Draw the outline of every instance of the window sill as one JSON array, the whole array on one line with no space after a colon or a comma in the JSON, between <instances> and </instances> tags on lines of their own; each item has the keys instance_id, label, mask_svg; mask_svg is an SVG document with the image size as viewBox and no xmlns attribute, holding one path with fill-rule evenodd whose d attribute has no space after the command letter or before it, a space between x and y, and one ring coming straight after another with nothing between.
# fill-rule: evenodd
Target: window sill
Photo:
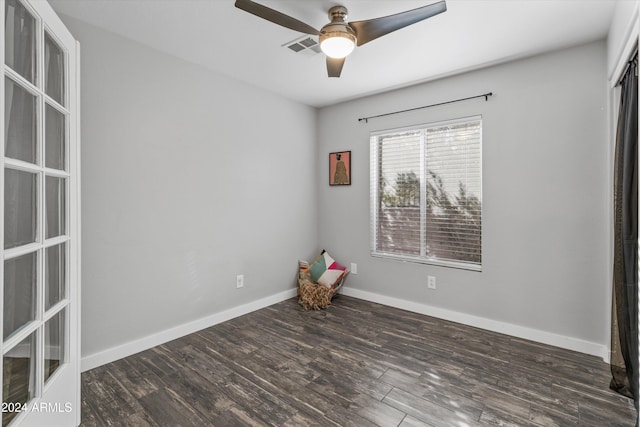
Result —
<instances>
[{"instance_id":1,"label":"window sill","mask_svg":"<svg viewBox=\"0 0 640 427\"><path fill-rule=\"evenodd\" d=\"M482 272L482 265L461 262L442 260L419 257L414 257L406 255L382 252L378 252L372 251L371 254L372 257L395 261L416 263L451 268L478 272Z\"/></svg>"}]
</instances>

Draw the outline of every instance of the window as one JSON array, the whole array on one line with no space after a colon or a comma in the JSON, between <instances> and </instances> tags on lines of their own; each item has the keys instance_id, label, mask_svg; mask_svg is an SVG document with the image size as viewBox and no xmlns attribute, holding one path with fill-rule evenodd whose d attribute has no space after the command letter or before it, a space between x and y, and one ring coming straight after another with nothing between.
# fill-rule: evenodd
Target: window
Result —
<instances>
[{"instance_id":1,"label":"window","mask_svg":"<svg viewBox=\"0 0 640 427\"><path fill-rule=\"evenodd\" d=\"M402 129L372 133L370 138L371 148L371 241L372 255L398 259L475 270L481 270L481 155L482 121L480 116Z\"/></svg>"}]
</instances>

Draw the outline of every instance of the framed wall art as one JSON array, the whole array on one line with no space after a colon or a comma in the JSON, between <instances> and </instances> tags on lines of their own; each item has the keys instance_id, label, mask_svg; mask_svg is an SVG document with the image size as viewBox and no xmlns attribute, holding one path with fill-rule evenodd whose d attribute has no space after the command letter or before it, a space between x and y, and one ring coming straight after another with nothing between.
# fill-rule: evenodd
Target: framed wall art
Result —
<instances>
[{"instance_id":1,"label":"framed wall art","mask_svg":"<svg viewBox=\"0 0 640 427\"><path fill-rule=\"evenodd\" d=\"M336 185L351 185L351 151L343 151L339 152L334 152L329 154L329 185L333 186Z\"/></svg>"}]
</instances>

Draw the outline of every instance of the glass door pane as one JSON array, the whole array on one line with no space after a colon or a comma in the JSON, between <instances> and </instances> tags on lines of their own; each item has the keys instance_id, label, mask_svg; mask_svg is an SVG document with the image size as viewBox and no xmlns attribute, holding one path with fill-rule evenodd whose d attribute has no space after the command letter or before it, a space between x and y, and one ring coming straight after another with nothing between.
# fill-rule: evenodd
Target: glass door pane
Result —
<instances>
[{"instance_id":1,"label":"glass door pane","mask_svg":"<svg viewBox=\"0 0 640 427\"><path fill-rule=\"evenodd\" d=\"M11 169L5 169L4 225L5 240L4 245L5 249L12 248L34 242L36 241L37 225L37 215L38 211L37 204L37 179L38 175L34 173Z\"/></svg>"},{"instance_id":2,"label":"glass door pane","mask_svg":"<svg viewBox=\"0 0 640 427\"><path fill-rule=\"evenodd\" d=\"M66 244L61 244L46 249L45 262L45 310L47 310L60 301L65 297L66 263Z\"/></svg>"},{"instance_id":3,"label":"glass door pane","mask_svg":"<svg viewBox=\"0 0 640 427\"><path fill-rule=\"evenodd\" d=\"M24 405L35 396L35 359L36 333L34 332L3 356L3 403L8 404L19 404ZM2 427L7 426L19 412L2 412Z\"/></svg>"},{"instance_id":4,"label":"glass door pane","mask_svg":"<svg viewBox=\"0 0 640 427\"><path fill-rule=\"evenodd\" d=\"M47 239L65 234L65 222L66 218L65 211L65 179L51 176L47 176L45 186L46 221L45 225L46 229L45 235Z\"/></svg>"},{"instance_id":5,"label":"glass door pane","mask_svg":"<svg viewBox=\"0 0 640 427\"><path fill-rule=\"evenodd\" d=\"M36 71L35 73L36 65L36 23L34 18L20 2L16 0L5 0L5 64L32 83L35 83Z\"/></svg>"},{"instance_id":6,"label":"glass door pane","mask_svg":"<svg viewBox=\"0 0 640 427\"><path fill-rule=\"evenodd\" d=\"M44 59L45 63L45 93L50 96L60 104L64 106L65 79L64 66L64 54L62 50L54 40L48 33L45 33L45 55Z\"/></svg>"},{"instance_id":7,"label":"glass door pane","mask_svg":"<svg viewBox=\"0 0 640 427\"><path fill-rule=\"evenodd\" d=\"M36 97L20 86L11 79L5 77L5 100L4 104L5 134L5 156L11 158L25 161L31 163L36 163L37 157L37 128Z\"/></svg>"},{"instance_id":8,"label":"glass door pane","mask_svg":"<svg viewBox=\"0 0 640 427\"><path fill-rule=\"evenodd\" d=\"M65 317L66 310L62 310L45 323L44 336L44 378L45 384L48 379L60 366L64 362L65 350L66 328Z\"/></svg>"},{"instance_id":9,"label":"glass door pane","mask_svg":"<svg viewBox=\"0 0 640 427\"><path fill-rule=\"evenodd\" d=\"M11 259L4 262L4 288L3 292L4 298L3 325L3 340L5 340L30 322L35 320L36 312L37 261L37 253L31 253Z\"/></svg>"},{"instance_id":10,"label":"glass door pane","mask_svg":"<svg viewBox=\"0 0 640 427\"><path fill-rule=\"evenodd\" d=\"M45 113L45 166L49 168L65 170L65 116L47 103Z\"/></svg>"}]
</instances>

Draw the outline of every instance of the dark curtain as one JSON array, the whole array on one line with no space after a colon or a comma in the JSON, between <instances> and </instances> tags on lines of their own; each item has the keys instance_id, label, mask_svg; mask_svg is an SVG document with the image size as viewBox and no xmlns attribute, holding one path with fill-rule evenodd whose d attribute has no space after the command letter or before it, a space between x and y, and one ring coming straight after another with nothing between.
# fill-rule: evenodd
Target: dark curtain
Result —
<instances>
[{"instance_id":1,"label":"dark curtain","mask_svg":"<svg viewBox=\"0 0 640 427\"><path fill-rule=\"evenodd\" d=\"M634 399L637 408L638 404L638 243L638 85L637 56L629 64L621 83L621 99L616 140L614 176L614 267L613 290L611 365L612 379L610 385L611 389Z\"/></svg>"}]
</instances>

